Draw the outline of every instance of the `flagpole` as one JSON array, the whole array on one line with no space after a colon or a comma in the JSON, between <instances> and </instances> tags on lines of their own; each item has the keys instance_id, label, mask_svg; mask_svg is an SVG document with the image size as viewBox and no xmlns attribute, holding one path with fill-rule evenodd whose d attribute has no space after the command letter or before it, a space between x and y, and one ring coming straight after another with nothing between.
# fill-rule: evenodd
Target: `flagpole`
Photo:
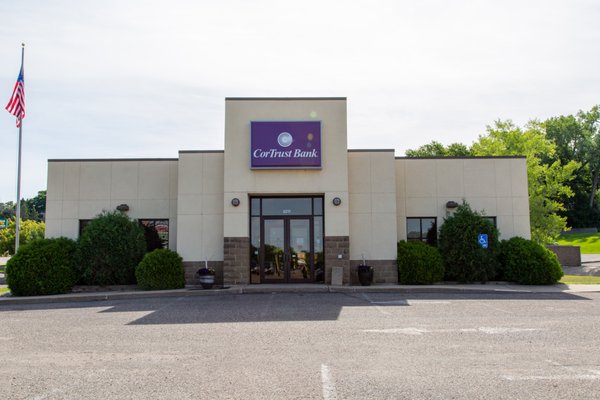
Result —
<instances>
[{"instance_id":1,"label":"flagpole","mask_svg":"<svg viewBox=\"0 0 600 400\"><path fill-rule=\"evenodd\" d=\"M22 132L23 118L21 118L19 126L18 149L18 156L17 161L18 165L17 172L17 197L15 221L15 255L19 248L20 232L20 226L21 206L20 202L21 196L20 197L21 175L21 163L22 141ZM21 67L24 72L24 48L25 44L22 42L22 62Z\"/></svg>"}]
</instances>

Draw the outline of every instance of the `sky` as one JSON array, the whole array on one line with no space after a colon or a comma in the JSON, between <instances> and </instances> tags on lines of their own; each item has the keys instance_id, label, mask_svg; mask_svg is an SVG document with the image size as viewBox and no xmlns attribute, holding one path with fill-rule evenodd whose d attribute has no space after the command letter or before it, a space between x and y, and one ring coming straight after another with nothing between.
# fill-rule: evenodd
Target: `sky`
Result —
<instances>
[{"instance_id":1,"label":"sky","mask_svg":"<svg viewBox=\"0 0 600 400\"><path fill-rule=\"evenodd\" d=\"M23 123L22 197L29 198L46 188L48 159L123 158L177 158L179 150L223 149L225 97L348 97L348 148L394 148L397 156L434 140L446 144L460 142L470 145L497 119L511 119L520 126L530 120L577 113L600 103L600 1L594 0L452 0L339 1L194 0L91 0L0 0L0 103L9 101L20 68L21 42L25 43L26 118ZM18 130L13 116L0 109L0 202L16 201Z\"/></svg>"}]
</instances>

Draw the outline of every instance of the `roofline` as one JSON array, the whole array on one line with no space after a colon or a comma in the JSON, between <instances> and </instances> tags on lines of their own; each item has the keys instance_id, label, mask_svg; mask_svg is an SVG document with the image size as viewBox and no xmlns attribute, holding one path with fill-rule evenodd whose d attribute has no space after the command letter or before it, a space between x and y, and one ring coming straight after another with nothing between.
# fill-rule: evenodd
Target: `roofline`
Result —
<instances>
[{"instance_id":1,"label":"roofline","mask_svg":"<svg viewBox=\"0 0 600 400\"><path fill-rule=\"evenodd\" d=\"M275 100L280 101L305 101L326 100L345 101L348 99L345 97L226 97L224 101L271 101Z\"/></svg>"},{"instance_id":2,"label":"roofline","mask_svg":"<svg viewBox=\"0 0 600 400\"><path fill-rule=\"evenodd\" d=\"M94 158L89 159L48 159L48 162L124 162L154 161L179 161L179 158L106 158L102 159Z\"/></svg>"},{"instance_id":3,"label":"roofline","mask_svg":"<svg viewBox=\"0 0 600 400\"><path fill-rule=\"evenodd\" d=\"M179 154L187 154L206 153L224 153L224 150L181 150L180 149Z\"/></svg>"},{"instance_id":4,"label":"roofline","mask_svg":"<svg viewBox=\"0 0 600 400\"><path fill-rule=\"evenodd\" d=\"M395 152L395 149L349 149L346 151L351 152Z\"/></svg>"}]
</instances>

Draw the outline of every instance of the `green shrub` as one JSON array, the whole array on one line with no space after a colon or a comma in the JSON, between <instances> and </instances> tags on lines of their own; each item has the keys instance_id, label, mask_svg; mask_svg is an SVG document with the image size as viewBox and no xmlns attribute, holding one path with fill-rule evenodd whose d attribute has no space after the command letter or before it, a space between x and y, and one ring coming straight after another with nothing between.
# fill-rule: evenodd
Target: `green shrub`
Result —
<instances>
[{"instance_id":1,"label":"green shrub","mask_svg":"<svg viewBox=\"0 0 600 400\"><path fill-rule=\"evenodd\" d=\"M451 216L445 220L440 230L439 249L445 264L445 279L462 282L485 281L495 278L497 266L496 253L498 242L499 233L492 223L485 219L478 213L472 210L467 203L463 202ZM488 249L482 248L478 241L478 234L488 234Z\"/></svg>"},{"instance_id":2,"label":"green shrub","mask_svg":"<svg viewBox=\"0 0 600 400\"><path fill-rule=\"evenodd\" d=\"M518 237L513 238L500 242L499 253L499 260L501 264L505 279L514 282L522 284L536 285L553 284L562 278L563 272L561 267L555 254L538 243Z\"/></svg>"},{"instance_id":3,"label":"green shrub","mask_svg":"<svg viewBox=\"0 0 600 400\"><path fill-rule=\"evenodd\" d=\"M12 294L16 296L27 296L56 294L69 292L72 288L76 281L75 263L76 243L72 240L65 238L56 238L52 239L40 239L19 247L18 252L6 264L6 280Z\"/></svg>"},{"instance_id":4,"label":"green shrub","mask_svg":"<svg viewBox=\"0 0 600 400\"><path fill-rule=\"evenodd\" d=\"M79 253L78 262L83 283L90 285L108 285L131 284L135 283L135 269L146 252L146 243L144 237L144 231L138 222L130 219L125 215L117 211L109 213L105 211L89 222L89 224L85 227L79 240Z\"/></svg>"},{"instance_id":5,"label":"green shrub","mask_svg":"<svg viewBox=\"0 0 600 400\"><path fill-rule=\"evenodd\" d=\"M158 290L184 288L185 283L184 268L182 262L182 258L175 252L168 249L158 249L146 254L143 259L137 267L135 272L138 286L145 290Z\"/></svg>"},{"instance_id":6,"label":"green shrub","mask_svg":"<svg viewBox=\"0 0 600 400\"><path fill-rule=\"evenodd\" d=\"M442 258L437 248L431 246L421 242L411 242L399 241L397 247L397 259L399 283L404 284L431 284L442 280L444 275L444 268Z\"/></svg>"},{"instance_id":7,"label":"green shrub","mask_svg":"<svg viewBox=\"0 0 600 400\"><path fill-rule=\"evenodd\" d=\"M38 222L34 220L20 220L20 229L19 240L20 246L32 242L32 241L44 238L45 230L45 222ZM16 223L14 218L9 221L8 227L0 230L0 254L14 254L15 250L15 239Z\"/></svg>"}]
</instances>

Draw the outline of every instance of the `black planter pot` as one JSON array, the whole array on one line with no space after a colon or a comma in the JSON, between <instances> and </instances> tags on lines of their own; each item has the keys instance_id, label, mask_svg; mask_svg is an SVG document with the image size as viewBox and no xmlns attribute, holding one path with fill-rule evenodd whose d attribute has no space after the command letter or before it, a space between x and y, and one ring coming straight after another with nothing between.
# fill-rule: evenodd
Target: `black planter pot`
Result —
<instances>
[{"instance_id":1,"label":"black planter pot","mask_svg":"<svg viewBox=\"0 0 600 400\"><path fill-rule=\"evenodd\" d=\"M362 265L358 267L358 275L359 281L362 286L370 286L373 280L373 268L367 266Z\"/></svg>"},{"instance_id":2,"label":"black planter pot","mask_svg":"<svg viewBox=\"0 0 600 400\"><path fill-rule=\"evenodd\" d=\"M199 280L203 289L210 289L214 286L215 277L214 275L199 275Z\"/></svg>"}]
</instances>

